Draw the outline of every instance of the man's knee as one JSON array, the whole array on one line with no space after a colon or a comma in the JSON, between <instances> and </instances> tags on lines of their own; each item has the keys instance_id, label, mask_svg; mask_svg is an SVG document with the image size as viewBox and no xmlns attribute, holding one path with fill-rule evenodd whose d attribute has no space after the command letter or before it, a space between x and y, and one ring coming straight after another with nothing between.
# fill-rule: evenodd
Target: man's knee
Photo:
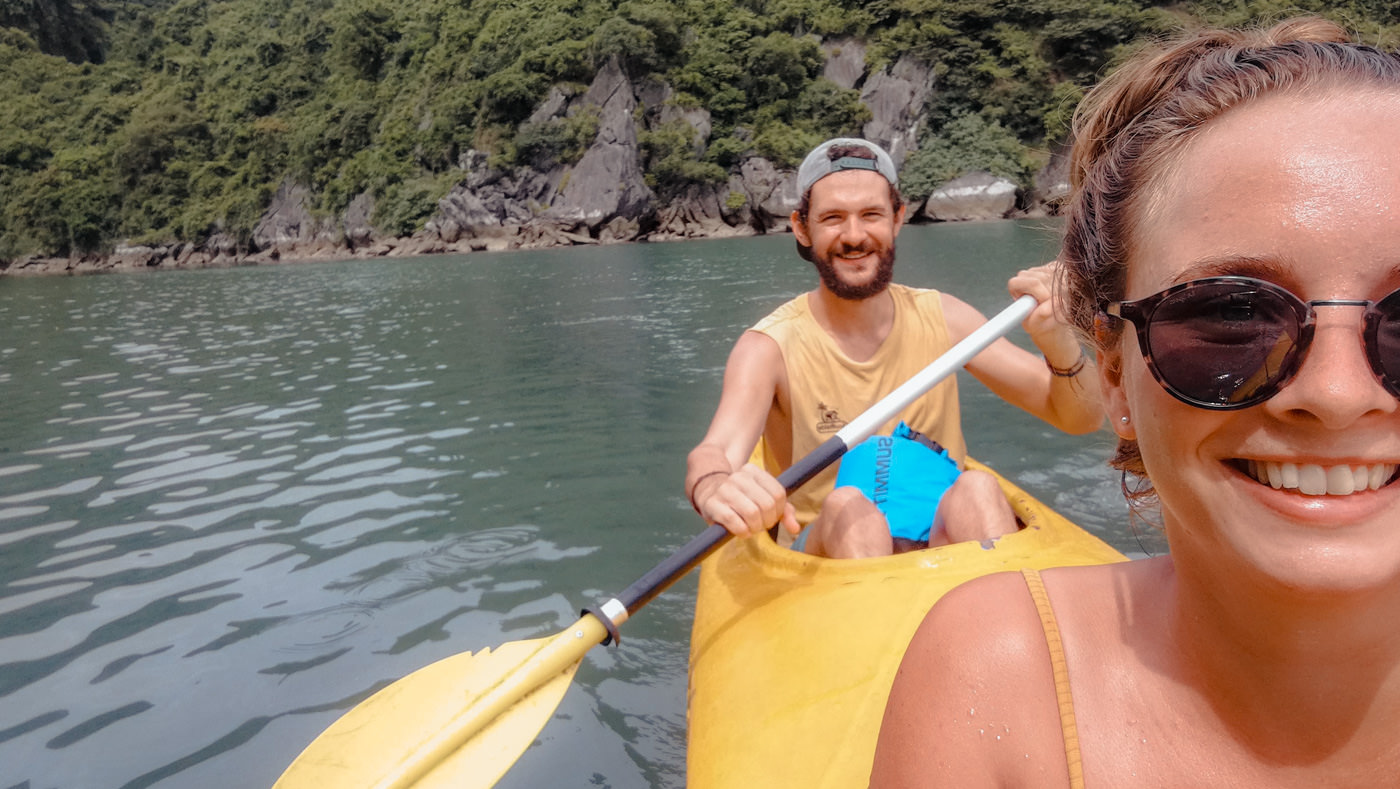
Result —
<instances>
[{"instance_id":1,"label":"man's knee","mask_svg":"<svg viewBox=\"0 0 1400 789\"><path fill-rule=\"evenodd\" d=\"M960 474L951 489L958 491L958 495L965 496L975 501L988 503L1005 502L1005 495L996 476L990 473L979 470L967 470Z\"/></svg>"},{"instance_id":2,"label":"man's knee","mask_svg":"<svg viewBox=\"0 0 1400 789\"><path fill-rule=\"evenodd\" d=\"M893 550L888 524L883 514L858 488L851 487L836 488L825 500L819 516L811 527L814 531L807 544L808 552L835 558L850 558L888 554Z\"/></svg>"},{"instance_id":3,"label":"man's knee","mask_svg":"<svg viewBox=\"0 0 1400 789\"><path fill-rule=\"evenodd\" d=\"M834 489L826 498L821 509L822 517L836 523L849 523L874 514L879 514L878 508L857 487L847 486Z\"/></svg>"},{"instance_id":4,"label":"man's knee","mask_svg":"<svg viewBox=\"0 0 1400 789\"><path fill-rule=\"evenodd\" d=\"M970 470L962 473L947 493L940 505L936 522L936 543L992 539L1012 532L1017 529L1015 516L995 475L982 471Z\"/></svg>"}]
</instances>

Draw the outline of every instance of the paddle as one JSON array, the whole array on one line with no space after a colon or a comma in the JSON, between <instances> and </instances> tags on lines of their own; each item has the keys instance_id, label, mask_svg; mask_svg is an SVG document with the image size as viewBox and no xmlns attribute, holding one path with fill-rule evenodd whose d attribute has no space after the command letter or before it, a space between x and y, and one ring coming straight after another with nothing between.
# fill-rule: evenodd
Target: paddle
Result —
<instances>
[{"instance_id":1,"label":"paddle","mask_svg":"<svg viewBox=\"0 0 1400 789\"><path fill-rule=\"evenodd\" d=\"M696 566L731 536L722 526L711 525L613 599L586 613L567 630L546 638L507 643L495 651L466 652L441 660L397 681L360 703L309 744L278 780L276 789L341 789L352 786L385 789L438 786L471 787L493 785L528 747L556 709L585 653L595 644L608 642L626 619ZM777 477L789 493L797 489L921 396L1025 318L1037 305L1033 296L1024 295Z\"/></svg>"}]
</instances>

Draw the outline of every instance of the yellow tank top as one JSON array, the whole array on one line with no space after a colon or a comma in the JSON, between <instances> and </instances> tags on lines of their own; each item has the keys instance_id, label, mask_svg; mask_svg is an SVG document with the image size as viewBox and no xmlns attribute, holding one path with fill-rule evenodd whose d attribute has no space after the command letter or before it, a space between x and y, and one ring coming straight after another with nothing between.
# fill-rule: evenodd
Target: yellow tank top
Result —
<instances>
[{"instance_id":1,"label":"yellow tank top","mask_svg":"<svg viewBox=\"0 0 1400 789\"><path fill-rule=\"evenodd\" d=\"M845 355L811 314L805 294L785 303L751 329L773 338L780 347L786 367L792 414L792 459L801 458L839 431L847 423L928 365L951 346L938 291L891 284L889 290L894 300L894 321L890 334L869 361L857 362ZM880 428L879 433L890 434L901 419L918 431L941 443L961 467L967 453L961 431L956 379L952 375ZM803 526L814 520L824 499L832 491L836 470L833 465L790 498Z\"/></svg>"}]
</instances>

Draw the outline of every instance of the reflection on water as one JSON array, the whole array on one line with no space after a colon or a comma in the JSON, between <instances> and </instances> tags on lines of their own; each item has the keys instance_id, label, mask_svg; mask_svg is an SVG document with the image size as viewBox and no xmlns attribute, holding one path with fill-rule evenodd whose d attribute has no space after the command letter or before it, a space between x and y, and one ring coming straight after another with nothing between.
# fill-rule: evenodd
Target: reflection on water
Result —
<instances>
[{"instance_id":1,"label":"reflection on water","mask_svg":"<svg viewBox=\"0 0 1400 789\"><path fill-rule=\"evenodd\" d=\"M585 605L630 583L699 527L679 493L685 452L698 439L713 407L727 350L739 331L780 300L808 286L810 275L781 239L755 240L73 279L0 282L0 662L0 785L265 787L322 728L374 690L438 658L562 629ZM685 582L630 623L620 648L593 650L557 714L505 785L679 786L683 783L686 644L694 582ZM1103 470L1104 439L1065 440L979 399L972 384L964 386L972 451L1083 523L1123 543L1116 479ZM901 280L926 286L955 275L936 260L994 245L989 272L948 286L988 310L998 308L1006 275L1045 254L1034 234L1005 239L915 228L901 238Z\"/></svg>"}]
</instances>

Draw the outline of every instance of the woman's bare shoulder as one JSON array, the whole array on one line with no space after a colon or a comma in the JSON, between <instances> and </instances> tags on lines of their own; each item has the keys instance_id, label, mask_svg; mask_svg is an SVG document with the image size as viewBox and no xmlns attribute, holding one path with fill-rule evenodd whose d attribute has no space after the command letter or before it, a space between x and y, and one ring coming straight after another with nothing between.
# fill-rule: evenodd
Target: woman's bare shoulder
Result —
<instances>
[{"instance_id":1,"label":"woman's bare shoulder","mask_svg":"<svg viewBox=\"0 0 1400 789\"><path fill-rule=\"evenodd\" d=\"M1001 573L972 580L947 593L930 611L910 643L895 680L885 714L876 755L872 785L943 785L950 786L1063 784L1067 778L1049 651L1036 609L1020 573Z\"/></svg>"},{"instance_id":2,"label":"woman's bare shoulder","mask_svg":"<svg viewBox=\"0 0 1400 789\"><path fill-rule=\"evenodd\" d=\"M1065 785L1068 780L1064 739L1046 629L1023 574L1007 572L974 579L947 593L929 612L908 647L892 689L880 735L872 781L878 786L946 786ZM1087 567L1057 568L1042 573L1051 609L1069 650L1091 655L1120 637L1121 606L1138 604L1156 588L1163 571L1160 563L1152 561Z\"/></svg>"}]
</instances>

